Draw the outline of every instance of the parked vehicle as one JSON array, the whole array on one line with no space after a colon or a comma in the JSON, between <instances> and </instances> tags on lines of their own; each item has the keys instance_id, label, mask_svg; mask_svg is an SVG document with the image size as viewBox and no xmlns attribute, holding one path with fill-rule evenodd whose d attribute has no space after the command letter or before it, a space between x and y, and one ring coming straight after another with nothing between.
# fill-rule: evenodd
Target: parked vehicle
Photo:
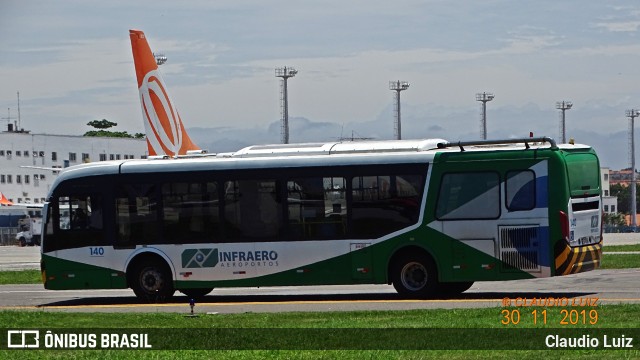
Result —
<instances>
[{"instance_id":1,"label":"parked vehicle","mask_svg":"<svg viewBox=\"0 0 640 360\"><path fill-rule=\"evenodd\" d=\"M40 242L42 223L42 218L34 218L28 217L20 220L20 226L22 231L18 232L15 238L20 246L40 246Z\"/></svg>"}]
</instances>

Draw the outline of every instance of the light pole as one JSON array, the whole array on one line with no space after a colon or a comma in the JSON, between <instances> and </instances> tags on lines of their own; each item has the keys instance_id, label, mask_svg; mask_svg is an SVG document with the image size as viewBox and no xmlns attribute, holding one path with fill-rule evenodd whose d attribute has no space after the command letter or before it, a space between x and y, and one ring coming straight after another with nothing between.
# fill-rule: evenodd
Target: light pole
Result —
<instances>
[{"instance_id":1,"label":"light pole","mask_svg":"<svg viewBox=\"0 0 640 360\"><path fill-rule=\"evenodd\" d=\"M389 89L396 92L394 95L395 99L394 106L394 136L396 140L401 140L401 113L400 96L400 92L408 89L410 85L407 81L398 81L389 81Z\"/></svg>"},{"instance_id":2,"label":"light pole","mask_svg":"<svg viewBox=\"0 0 640 360\"><path fill-rule=\"evenodd\" d=\"M161 53L155 54L157 53L153 53L153 55L155 59L158 66L162 65L167 61L167 57L163 54Z\"/></svg>"},{"instance_id":3,"label":"light pole","mask_svg":"<svg viewBox=\"0 0 640 360\"><path fill-rule=\"evenodd\" d=\"M630 151L631 173L631 195L630 199L631 203L631 212L630 216L631 220L631 225L633 232L636 232L637 223L636 218L636 188L635 165L635 155L634 132L634 119L640 115L640 111L634 109L630 109L625 112L626 116L630 119L629 128L629 141Z\"/></svg>"},{"instance_id":4,"label":"light pole","mask_svg":"<svg viewBox=\"0 0 640 360\"><path fill-rule=\"evenodd\" d=\"M481 126L481 139L486 141L487 137L487 133L486 114L486 103L494 99L494 94L490 93L482 92L484 93L476 93L476 101L482 102Z\"/></svg>"},{"instance_id":5,"label":"light pole","mask_svg":"<svg viewBox=\"0 0 640 360\"><path fill-rule=\"evenodd\" d=\"M287 82L288 78L294 77L297 73L296 69L289 67L285 67L281 68L275 68L275 76L282 78L281 87L281 141L284 145L289 143L289 136L288 113L288 97Z\"/></svg>"},{"instance_id":6,"label":"light pole","mask_svg":"<svg viewBox=\"0 0 640 360\"><path fill-rule=\"evenodd\" d=\"M556 102L556 109L562 110L561 111L561 122L560 127L561 143L566 143L566 131L565 114L566 110L568 110L572 108L572 102L566 101L562 101L560 102Z\"/></svg>"}]
</instances>

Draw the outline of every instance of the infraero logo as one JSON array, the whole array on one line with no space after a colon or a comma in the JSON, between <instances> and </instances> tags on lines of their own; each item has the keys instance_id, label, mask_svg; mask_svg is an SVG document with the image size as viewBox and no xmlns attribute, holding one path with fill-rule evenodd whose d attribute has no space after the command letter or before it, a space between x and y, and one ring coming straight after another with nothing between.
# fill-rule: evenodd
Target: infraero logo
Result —
<instances>
[{"instance_id":1,"label":"infraero logo","mask_svg":"<svg viewBox=\"0 0 640 360\"><path fill-rule=\"evenodd\" d=\"M183 251L181 256L182 260L182 268L191 268L214 267L218 264L218 249L187 249Z\"/></svg>"},{"instance_id":2,"label":"infraero logo","mask_svg":"<svg viewBox=\"0 0 640 360\"><path fill-rule=\"evenodd\" d=\"M230 267L279 266L278 259L279 257L277 252L273 250L237 251L221 251L212 248L204 249L187 249L182 252L181 256L182 264L182 268L211 268L219 265L221 267Z\"/></svg>"}]
</instances>

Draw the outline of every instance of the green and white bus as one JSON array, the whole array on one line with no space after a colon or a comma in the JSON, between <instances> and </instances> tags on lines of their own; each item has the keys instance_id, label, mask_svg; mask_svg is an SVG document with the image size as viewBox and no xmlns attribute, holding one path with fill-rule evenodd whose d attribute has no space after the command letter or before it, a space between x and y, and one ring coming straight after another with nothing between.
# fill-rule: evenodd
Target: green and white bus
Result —
<instances>
[{"instance_id":1,"label":"green and white bus","mask_svg":"<svg viewBox=\"0 0 640 360\"><path fill-rule=\"evenodd\" d=\"M191 297L204 296L217 287L241 287L352 284L392 284L403 297L430 297L466 291L474 281L493 281L558 276L599 268L602 240L599 158L589 145L558 144L546 137L451 143L439 139L254 146L232 153L184 158L109 161L72 166L61 173L50 190L45 208L46 221L43 226L41 271L46 290L131 288L143 301L166 301L178 290Z\"/></svg>"}]
</instances>

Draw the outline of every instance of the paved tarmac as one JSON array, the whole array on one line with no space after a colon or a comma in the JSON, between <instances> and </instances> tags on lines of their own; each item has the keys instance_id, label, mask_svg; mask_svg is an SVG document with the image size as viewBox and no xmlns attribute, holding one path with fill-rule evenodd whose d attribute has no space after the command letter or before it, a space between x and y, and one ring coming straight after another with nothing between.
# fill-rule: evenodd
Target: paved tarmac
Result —
<instances>
[{"instance_id":1,"label":"paved tarmac","mask_svg":"<svg viewBox=\"0 0 640 360\"><path fill-rule=\"evenodd\" d=\"M604 246L611 245L625 245L640 244L640 233L603 233L604 241Z\"/></svg>"},{"instance_id":2,"label":"paved tarmac","mask_svg":"<svg viewBox=\"0 0 640 360\"><path fill-rule=\"evenodd\" d=\"M554 316L558 317L562 308L574 306L594 306L625 303L640 303L640 269L623 269L619 270L599 270L559 277L493 282L478 282L462 295L428 300L407 300L400 297L390 285L353 285L245 288L226 288L214 289L210 295L197 300L196 311L201 314L259 312L389 310L473 308L515 306L530 306L532 302L551 301L550 306L555 306ZM41 311L88 312L189 312L189 298L177 292L171 301L161 304L142 304L129 289L99 290L73 290L53 291L43 289L41 284L0 285L0 310L13 309Z\"/></svg>"}]
</instances>

